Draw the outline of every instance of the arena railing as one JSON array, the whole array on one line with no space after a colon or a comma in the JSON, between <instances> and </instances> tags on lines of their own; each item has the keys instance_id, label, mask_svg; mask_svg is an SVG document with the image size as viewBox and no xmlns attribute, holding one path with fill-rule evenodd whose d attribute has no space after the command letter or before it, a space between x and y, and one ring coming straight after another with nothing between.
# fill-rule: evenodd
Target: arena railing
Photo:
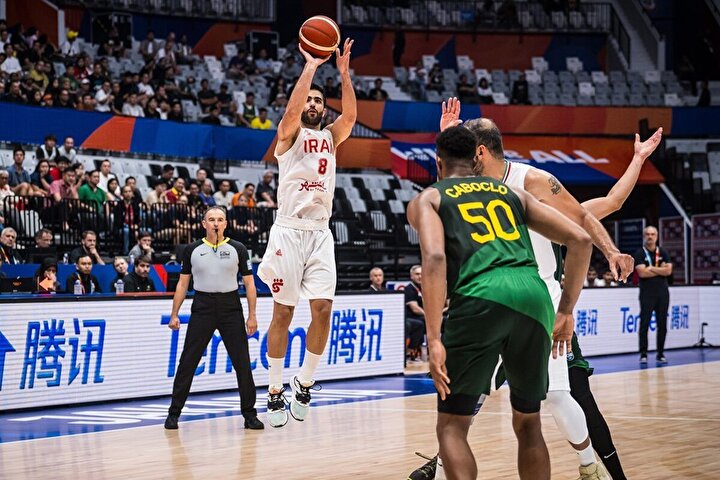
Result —
<instances>
[{"instance_id":1,"label":"arena railing","mask_svg":"<svg viewBox=\"0 0 720 480\"><path fill-rule=\"evenodd\" d=\"M198 207L182 203L157 203L149 206L140 202L131 228L124 228L124 219L119 217L121 210L117 209L119 202L106 202L100 209L76 199L66 199L56 202L52 197L27 197L11 196L4 199L1 210L6 226L13 227L17 232L17 243L24 248L33 248L35 233L45 227L53 232L54 246L60 253L69 251L80 245L82 231L93 230L98 235L98 250L109 256L128 254L124 247L125 241L130 248L136 243L135 232L148 231L154 236L153 247L156 251L173 253L177 245L189 243L203 237L205 233L201 222L206 206ZM262 208L234 207L228 211L228 224L226 235L241 241L255 254L262 256L266 247L268 234L275 217L275 209Z\"/></svg>"}]
</instances>

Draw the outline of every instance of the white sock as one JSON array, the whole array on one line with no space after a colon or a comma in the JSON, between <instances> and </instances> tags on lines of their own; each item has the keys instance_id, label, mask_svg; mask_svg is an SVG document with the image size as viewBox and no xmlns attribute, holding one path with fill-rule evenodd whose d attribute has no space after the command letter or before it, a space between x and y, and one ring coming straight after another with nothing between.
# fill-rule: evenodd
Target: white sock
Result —
<instances>
[{"instance_id":1,"label":"white sock","mask_svg":"<svg viewBox=\"0 0 720 480\"><path fill-rule=\"evenodd\" d=\"M434 480L446 480L446 476L443 468L442 461L439 455L438 454L437 462L437 466L435 475Z\"/></svg>"},{"instance_id":2,"label":"white sock","mask_svg":"<svg viewBox=\"0 0 720 480\"><path fill-rule=\"evenodd\" d=\"M572 397L569 391L549 391L544 405L549 409L559 429L568 442L578 445L589 439L589 434L584 413L579 405ZM586 449L578 452L581 465L586 466L596 461L590 444Z\"/></svg>"},{"instance_id":3,"label":"white sock","mask_svg":"<svg viewBox=\"0 0 720 480\"><path fill-rule=\"evenodd\" d=\"M302 385L306 387L311 386L314 382L313 378L321 357L321 355L315 354L306 349L305 353L304 362L298 375L298 379Z\"/></svg>"},{"instance_id":4,"label":"white sock","mask_svg":"<svg viewBox=\"0 0 720 480\"><path fill-rule=\"evenodd\" d=\"M268 390L270 391L274 390L279 391L283 386L282 376L285 359L284 357L278 358L268 357L269 375L269 385Z\"/></svg>"},{"instance_id":5,"label":"white sock","mask_svg":"<svg viewBox=\"0 0 720 480\"><path fill-rule=\"evenodd\" d=\"M576 451L579 457L580 465L583 466L587 466L592 464L596 462L596 458L591 444L584 449L580 451Z\"/></svg>"}]
</instances>

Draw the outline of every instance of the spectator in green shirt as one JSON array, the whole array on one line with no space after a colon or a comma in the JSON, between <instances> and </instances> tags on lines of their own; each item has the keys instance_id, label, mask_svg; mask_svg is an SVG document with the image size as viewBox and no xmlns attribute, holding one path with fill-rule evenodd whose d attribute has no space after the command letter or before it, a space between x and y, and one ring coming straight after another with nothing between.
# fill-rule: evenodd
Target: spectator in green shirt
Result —
<instances>
[{"instance_id":1,"label":"spectator in green shirt","mask_svg":"<svg viewBox=\"0 0 720 480\"><path fill-rule=\"evenodd\" d=\"M97 169L87 174L88 182L80 187L78 190L78 196L81 201L93 207L98 212L100 213L107 199L106 192L98 186L100 179L100 173Z\"/></svg>"}]
</instances>

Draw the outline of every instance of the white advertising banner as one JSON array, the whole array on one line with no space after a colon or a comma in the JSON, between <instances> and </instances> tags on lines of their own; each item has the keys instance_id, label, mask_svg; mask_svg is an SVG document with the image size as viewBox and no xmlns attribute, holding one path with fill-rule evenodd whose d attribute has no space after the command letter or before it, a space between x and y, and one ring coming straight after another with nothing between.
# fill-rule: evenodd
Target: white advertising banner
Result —
<instances>
[{"instance_id":1,"label":"white advertising banner","mask_svg":"<svg viewBox=\"0 0 720 480\"><path fill-rule=\"evenodd\" d=\"M583 355L597 355L632 352L638 352L638 333L640 325L639 288L599 288L583 290L574 310L576 330ZM702 322L706 322L705 335L708 342L715 344L720 344L720 327L716 313L720 303L720 287L670 287L670 304L668 310L666 348L688 347L694 345L698 340ZM656 340L656 322L653 314L649 329L648 344L651 350L655 350Z\"/></svg>"},{"instance_id":2,"label":"white advertising banner","mask_svg":"<svg viewBox=\"0 0 720 480\"><path fill-rule=\"evenodd\" d=\"M0 304L0 411L23 408L162 395L169 395L184 341L192 300L187 298L181 310L181 330L172 332L168 327L172 299L127 299L87 301L44 301ZM325 380L402 373L404 364L404 300L402 294L368 295L339 295L334 301L328 342L317 372L317 380ZM237 388L236 378L223 343L216 331L195 373L192 392ZM258 298L257 315L259 331L249 339L249 350L256 386L268 384L267 333L272 313L272 298ZM285 381L298 371L303 359L310 314L308 302L301 302L296 309L290 333L286 362Z\"/></svg>"}]
</instances>

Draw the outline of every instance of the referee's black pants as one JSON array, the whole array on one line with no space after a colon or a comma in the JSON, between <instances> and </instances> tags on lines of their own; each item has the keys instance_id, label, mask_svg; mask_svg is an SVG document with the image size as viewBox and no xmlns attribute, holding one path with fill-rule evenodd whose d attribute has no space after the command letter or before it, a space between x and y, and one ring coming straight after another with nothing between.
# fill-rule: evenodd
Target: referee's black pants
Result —
<instances>
[{"instance_id":1,"label":"referee's black pants","mask_svg":"<svg viewBox=\"0 0 720 480\"><path fill-rule=\"evenodd\" d=\"M669 290L661 291L657 292L641 292L639 297L640 303L639 349L641 355L647 355L648 349L648 331L653 311L655 312L656 320L656 345L658 357L663 355L667 330L667 317L669 305Z\"/></svg>"},{"instance_id":2,"label":"referee's black pants","mask_svg":"<svg viewBox=\"0 0 720 480\"><path fill-rule=\"evenodd\" d=\"M184 344L174 381L171 406L168 414L179 416L189 394L195 371L216 329L220 332L221 337L236 372L241 404L241 412L245 418L257 416L255 407L256 391L250 363L248 342L240 298L237 292L221 293L208 293L196 292L191 309L191 313Z\"/></svg>"}]
</instances>

